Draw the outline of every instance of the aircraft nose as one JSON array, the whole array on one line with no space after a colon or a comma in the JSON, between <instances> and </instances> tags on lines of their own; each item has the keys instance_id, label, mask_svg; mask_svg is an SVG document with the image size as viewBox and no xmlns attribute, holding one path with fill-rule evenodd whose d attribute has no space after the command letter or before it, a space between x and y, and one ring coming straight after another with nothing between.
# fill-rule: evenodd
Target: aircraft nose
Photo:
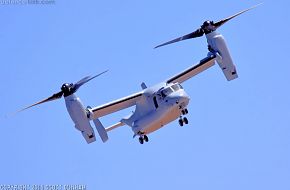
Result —
<instances>
[{"instance_id":1,"label":"aircraft nose","mask_svg":"<svg viewBox=\"0 0 290 190\"><path fill-rule=\"evenodd\" d=\"M190 97L185 93L181 95L179 99L180 103L188 104L190 99Z\"/></svg>"},{"instance_id":2,"label":"aircraft nose","mask_svg":"<svg viewBox=\"0 0 290 190\"><path fill-rule=\"evenodd\" d=\"M190 98L185 92L180 94L179 94L171 97L171 99L175 102L173 103L187 105L189 102Z\"/></svg>"}]
</instances>

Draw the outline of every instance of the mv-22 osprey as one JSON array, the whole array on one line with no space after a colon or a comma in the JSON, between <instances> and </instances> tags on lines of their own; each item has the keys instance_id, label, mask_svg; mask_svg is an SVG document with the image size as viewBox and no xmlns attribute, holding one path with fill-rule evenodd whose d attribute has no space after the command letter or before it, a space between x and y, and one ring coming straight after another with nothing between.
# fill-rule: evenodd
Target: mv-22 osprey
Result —
<instances>
[{"instance_id":1,"label":"mv-22 osprey","mask_svg":"<svg viewBox=\"0 0 290 190\"><path fill-rule=\"evenodd\" d=\"M227 80L230 81L238 77L236 69L225 41L222 35L216 31L222 25L233 18L255 7L252 7L227 18L221 20L217 22L209 21L205 21L199 29L191 33L155 47L155 48L172 43L205 35L207 39L209 54L198 63L158 84L148 88L145 83L141 83L142 91L93 108L89 106L85 108L80 99L75 94L79 87L96 77L104 73L104 72L92 77L86 77L74 84L70 84L66 83L61 86L61 91L46 99L20 110L21 111L42 103L58 99L64 96L67 110L77 129L81 132L87 143L91 143L96 140L94 131L90 124L90 120L92 120L103 142L108 140L107 132L122 126L126 125L130 126L135 136L139 136L139 142L142 144L149 140L147 135L161 128L167 124L177 119L180 126L188 123L188 119L184 116L189 113L187 108L190 98L181 85L184 82L214 65L216 60ZM135 105L135 110L130 116L123 118L117 123L106 128L100 122L99 118L118 111Z\"/></svg>"}]
</instances>

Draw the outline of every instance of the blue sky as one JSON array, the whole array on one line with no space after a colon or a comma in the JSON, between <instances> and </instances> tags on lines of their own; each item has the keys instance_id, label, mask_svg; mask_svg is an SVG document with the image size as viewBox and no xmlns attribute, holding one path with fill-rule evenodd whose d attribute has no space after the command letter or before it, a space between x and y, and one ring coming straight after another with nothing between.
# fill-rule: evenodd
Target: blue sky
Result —
<instances>
[{"instance_id":1,"label":"blue sky","mask_svg":"<svg viewBox=\"0 0 290 190\"><path fill-rule=\"evenodd\" d=\"M54 5L0 5L1 22L2 26L0 31L1 91L0 123L1 129L0 137L1 163L0 184L33 184L50 185L83 184L89 189L196 189L203 190L216 189L220 190L273 189L285 190L290 188L290 106L289 75L290 67L288 59L289 43L289 1L264 1L263 5L233 20L219 29L226 39L239 74L239 79L227 83L218 65L188 81L183 85L191 98L188 117L190 125L180 128L176 121L149 136L150 142L141 146L136 139L132 139L132 132L129 127L123 127L109 133L109 140L105 145L98 138L95 143L87 145L78 131L75 130L62 100L44 104L8 118L4 116L25 106L47 97L58 91L62 83L78 81L82 77L110 69L108 73L92 81L76 93L86 105L95 106L139 91L142 82L152 85L165 79L195 63L206 56L207 50L205 38L191 40L154 50L153 46L195 30L205 19L218 20L261 2L259 1L191 1L183 0L174 2L162 1L67 1L56 0ZM131 112L132 108L100 119L104 125L108 126Z\"/></svg>"}]
</instances>

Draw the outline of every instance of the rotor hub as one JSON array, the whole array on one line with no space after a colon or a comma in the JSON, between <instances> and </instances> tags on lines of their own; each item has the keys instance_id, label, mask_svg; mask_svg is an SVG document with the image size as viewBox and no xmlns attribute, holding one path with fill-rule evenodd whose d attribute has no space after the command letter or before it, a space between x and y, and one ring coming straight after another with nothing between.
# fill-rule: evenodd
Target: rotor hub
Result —
<instances>
[{"instance_id":1,"label":"rotor hub","mask_svg":"<svg viewBox=\"0 0 290 190\"><path fill-rule=\"evenodd\" d=\"M214 31L215 31L216 27L214 26L214 22L212 21L206 20L208 21L206 21L202 24L201 28L204 32L206 34L210 33Z\"/></svg>"},{"instance_id":2,"label":"rotor hub","mask_svg":"<svg viewBox=\"0 0 290 190\"><path fill-rule=\"evenodd\" d=\"M61 90L64 94L65 97L70 95L74 93L74 91L72 87L73 87L73 84L72 83L68 84L70 83L64 83L61 88Z\"/></svg>"}]
</instances>

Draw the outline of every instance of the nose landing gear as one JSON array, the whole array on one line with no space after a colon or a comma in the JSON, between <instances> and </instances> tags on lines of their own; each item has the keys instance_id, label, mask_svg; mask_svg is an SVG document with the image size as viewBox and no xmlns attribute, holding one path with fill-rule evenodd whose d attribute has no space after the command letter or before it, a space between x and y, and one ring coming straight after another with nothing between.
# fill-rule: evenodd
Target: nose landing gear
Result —
<instances>
[{"instance_id":1,"label":"nose landing gear","mask_svg":"<svg viewBox=\"0 0 290 190\"><path fill-rule=\"evenodd\" d=\"M180 126L183 126L184 124L188 124L188 119L185 117L180 116L180 119L178 121Z\"/></svg>"},{"instance_id":2,"label":"nose landing gear","mask_svg":"<svg viewBox=\"0 0 290 190\"><path fill-rule=\"evenodd\" d=\"M184 115L188 114L188 110L186 108L182 110L181 111L182 115Z\"/></svg>"},{"instance_id":3,"label":"nose landing gear","mask_svg":"<svg viewBox=\"0 0 290 190\"><path fill-rule=\"evenodd\" d=\"M186 108L182 110L181 111L182 115L181 115L179 120L178 121L179 125L182 126L185 124L188 124L188 119L187 118L182 116L183 115L184 115L188 114L188 110Z\"/></svg>"}]
</instances>

